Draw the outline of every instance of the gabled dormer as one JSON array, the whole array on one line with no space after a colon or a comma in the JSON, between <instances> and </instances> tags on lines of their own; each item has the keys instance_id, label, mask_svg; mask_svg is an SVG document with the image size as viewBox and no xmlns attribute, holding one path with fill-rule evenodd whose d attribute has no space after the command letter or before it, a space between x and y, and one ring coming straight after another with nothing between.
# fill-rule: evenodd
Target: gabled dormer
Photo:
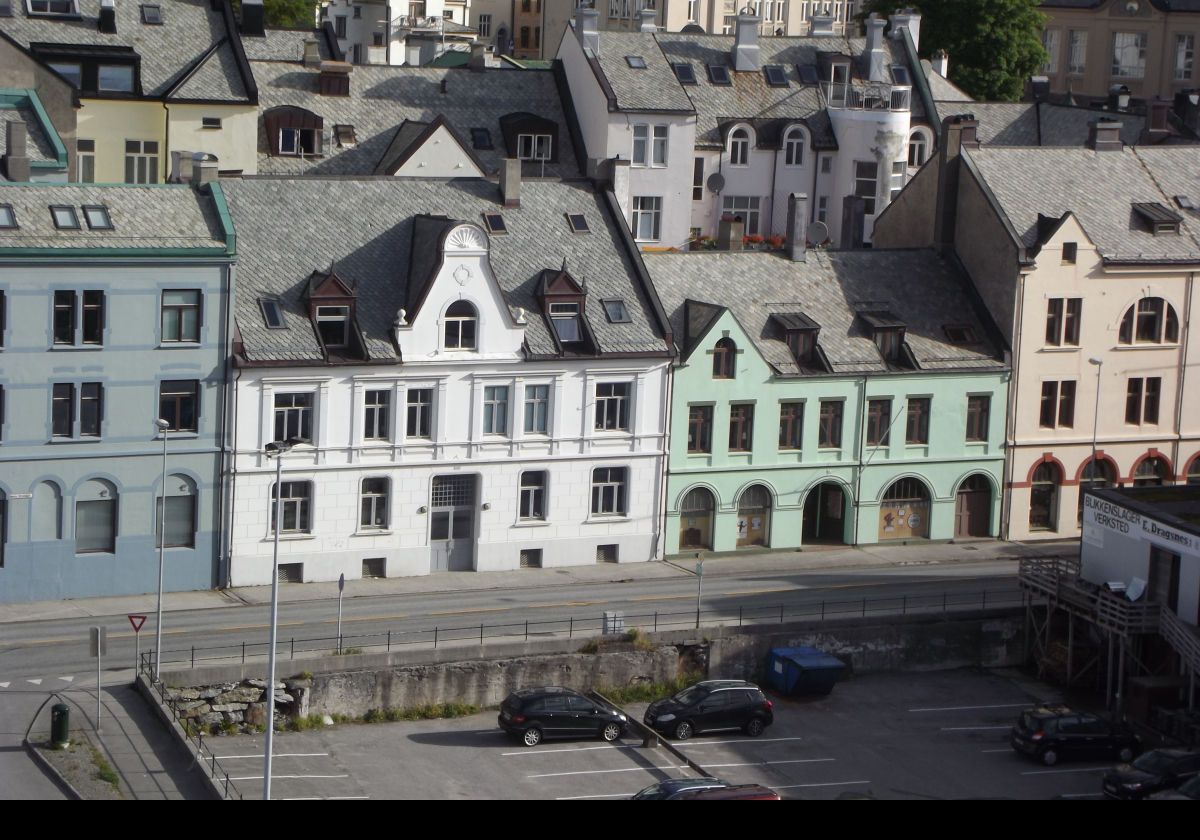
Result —
<instances>
[{"instance_id":1,"label":"gabled dormer","mask_svg":"<svg viewBox=\"0 0 1200 840\"><path fill-rule=\"evenodd\" d=\"M586 287L571 276L565 265L559 270L547 269L542 272L538 285L538 298L554 339L564 353L591 355L595 353L596 344L586 318Z\"/></svg>"},{"instance_id":2,"label":"gabled dormer","mask_svg":"<svg viewBox=\"0 0 1200 840\"><path fill-rule=\"evenodd\" d=\"M915 359L905 342L906 324L893 314L885 310L859 311L858 317L873 340L884 362L892 369L919 369Z\"/></svg>"},{"instance_id":3,"label":"gabled dormer","mask_svg":"<svg viewBox=\"0 0 1200 840\"><path fill-rule=\"evenodd\" d=\"M142 95L140 54L128 46L99 44L89 45L35 43L30 45L30 50L34 56L82 93L103 96Z\"/></svg>"},{"instance_id":4,"label":"gabled dormer","mask_svg":"<svg viewBox=\"0 0 1200 840\"><path fill-rule=\"evenodd\" d=\"M508 157L528 161L555 163L559 160L558 122L527 112L516 112L502 116L499 122Z\"/></svg>"},{"instance_id":5,"label":"gabled dormer","mask_svg":"<svg viewBox=\"0 0 1200 840\"><path fill-rule=\"evenodd\" d=\"M362 359L366 357L363 341L357 323L357 295L353 284L342 279L331 266L329 272L313 272L307 282L304 296L312 324L328 360L333 358L346 359Z\"/></svg>"},{"instance_id":6,"label":"gabled dormer","mask_svg":"<svg viewBox=\"0 0 1200 840\"><path fill-rule=\"evenodd\" d=\"M775 325L798 367L804 372L818 372L827 373L831 371L829 362L819 344L820 325L802 312L776 313L770 316L771 322Z\"/></svg>"}]
</instances>

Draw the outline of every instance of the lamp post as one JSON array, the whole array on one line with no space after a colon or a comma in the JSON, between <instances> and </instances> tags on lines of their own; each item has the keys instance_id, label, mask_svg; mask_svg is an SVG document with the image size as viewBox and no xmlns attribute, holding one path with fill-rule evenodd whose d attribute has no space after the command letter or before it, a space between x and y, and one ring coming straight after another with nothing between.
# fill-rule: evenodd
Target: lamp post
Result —
<instances>
[{"instance_id":1,"label":"lamp post","mask_svg":"<svg viewBox=\"0 0 1200 840\"><path fill-rule=\"evenodd\" d=\"M155 659L153 675L153 682L158 683L160 679L162 640L162 612L166 521L165 516L167 469L167 451L170 423L162 418L155 420L155 425L162 438L163 445L162 454L162 482L160 491L162 495L159 514L159 542L156 626Z\"/></svg>"},{"instance_id":2,"label":"lamp post","mask_svg":"<svg viewBox=\"0 0 1200 840\"><path fill-rule=\"evenodd\" d=\"M1096 390L1093 427L1091 460L1089 468L1088 487L1093 487L1096 479L1096 469L1098 417L1100 401L1101 375L1103 360L1097 357L1090 357L1087 362L1096 367Z\"/></svg>"}]
</instances>

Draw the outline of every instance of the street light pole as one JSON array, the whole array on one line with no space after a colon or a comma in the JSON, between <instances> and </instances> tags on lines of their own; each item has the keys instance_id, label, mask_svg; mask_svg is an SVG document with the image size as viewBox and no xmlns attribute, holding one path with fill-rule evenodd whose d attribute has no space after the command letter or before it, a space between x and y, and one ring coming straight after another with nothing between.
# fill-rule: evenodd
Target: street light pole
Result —
<instances>
[{"instance_id":1,"label":"street light pole","mask_svg":"<svg viewBox=\"0 0 1200 840\"><path fill-rule=\"evenodd\" d=\"M1088 362L1096 367L1096 390L1093 427L1091 460L1089 468L1088 483L1089 488L1094 487L1097 467L1096 459L1097 455L1097 442L1098 420L1101 390L1101 376L1103 360L1097 357L1089 357Z\"/></svg>"},{"instance_id":2,"label":"street light pole","mask_svg":"<svg viewBox=\"0 0 1200 840\"><path fill-rule=\"evenodd\" d=\"M274 711L277 633L278 627L278 563L279 541L282 522L282 494L281 487L282 465L282 456L292 448L291 441L275 441L266 445L265 452L268 458L274 457L276 463L275 502L273 545L272 588L270 632L269 668L266 703L266 731L263 800L270 800L273 748Z\"/></svg>"},{"instance_id":3,"label":"street light pole","mask_svg":"<svg viewBox=\"0 0 1200 840\"><path fill-rule=\"evenodd\" d=\"M162 610L164 575L165 534L166 528L165 512L166 496L168 435L171 423L161 418L154 421L163 442L162 457L162 483L160 491L162 495L159 514L159 545L155 656L153 679L154 684L160 682L160 675L162 640Z\"/></svg>"}]
</instances>

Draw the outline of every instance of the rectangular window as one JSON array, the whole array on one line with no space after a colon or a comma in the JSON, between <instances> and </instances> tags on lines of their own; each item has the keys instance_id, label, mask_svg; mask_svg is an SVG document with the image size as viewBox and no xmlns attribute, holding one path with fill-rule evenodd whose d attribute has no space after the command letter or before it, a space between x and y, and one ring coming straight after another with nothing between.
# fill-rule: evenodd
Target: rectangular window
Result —
<instances>
[{"instance_id":1,"label":"rectangular window","mask_svg":"<svg viewBox=\"0 0 1200 840\"><path fill-rule=\"evenodd\" d=\"M335 33L337 38L344 39L347 37L347 16L335 16Z\"/></svg>"},{"instance_id":2,"label":"rectangular window","mask_svg":"<svg viewBox=\"0 0 1200 840\"><path fill-rule=\"evenodd\" d=\"M927 398L909 398L907 405L906 443L910 445L927 445L929 441L929 425L931 413L931 400Z\"/></svg>"},{"instance_id":3,"label":"rectangular window","mask_svg":"<svg viewBox=\"0 0 1200 840\"><path fill-rule=\"evenodd\" d=\"M364 432L363 436L365 440L388 440L390 435L390 414L391 392L387 390L370 390L365 393Z\"/></svg>"},{"instance_id":4,"label":"rectangular window","mask_svg":"<svg viewBox=\"0 0 1200 840\"><path fill-rule=\"evenodd\" d=\"M54 293L53 332L53 341L55 345L74 345L76 329L76 295L75 291L59 290Z\"/></svg>"},{"instance_id":5,"label":"rectangular window","mask_svg":"<svg viewBox=\"0 0 1200 840\"><path fill-rule=\"evenodd\" d=\"M520 474L519 502L519 519L524 520L545 520L546 484L546 471L527 471Z\"/></svg>"},{"instance_id":6,"label":"rectangular window","mask_svg":"<svg viewBox=\"0 0 1200 840\"><path fill-rule=\"evenodd\" d=\"M134 86L134 69L132 65L108 65L100 64L97 68L97 90L103 92L133 92Z\"/></svg>"},{"instance_id":7,"label":"rectangular window","mask_svg":"<svg viewBox=\"0 0 1200 840\"><path fill-rule=\"evenodd\" d=\"M164 290L162 294L161 317L162 343L197 343L200 339L201 292L197 290Z\"/></svg>"},{"instance_id":8,"label":"rectangular window","mask_svg":"<svg viewBox=\"0 0 1200 840\"><path fill-rule=\"evenodd\" d=\"M629 423L630 383L597 383L596 390L595 429L606 431L629 431Z\"/></svg>"},{"instance_id":9,"label":"rectangular window","mask_svg":"<svg viewBox=\"0 0 1200 840\"><path fill-rule=\"evenodd\" d=\"M1073 427L1075 391L1077 384L1073 381L1064 381L1060 382L1043 382L1040 411L1040 426L1044 428Z\"/></svg>"},{"instance_id":10,"label":"rectangular window","mask_svg":"<svg viewBox=\"0 0 1200 840\"><path fill-rule=\"evenodd\" d=\"M483 420L483 433L491 435L507 435L508 398L508 386L485 386L484 391Z\"/></svg>"},{"instance_id":11,"label":"rectangular window","mask_svg":"<svg viewBox=\"0 0 1200 840\"><path fill-rule=\"evenodd\" d=\"M79 426L79 432L81 437L100 437L103 408L103 386L99 383L83 383L80 389Z\"/></svg>"},{"instance_id":12,"label":"rectangular window","mask_svg":"<svg viewBox=\"0 0 1200 840\"><path fill-rule=\"evenodd\" d=\"M892 164L892 174L889 201L895 201L905 184L905 180L907 175L907 165L905 161L894 161Z\"/></svg>"},{"instance_id":13,"label":"rectangular window","mask_svg":"<svg viewBox=\"0 0 1200 840\"><path fill-rule=\"evenodd\" d=\"M822 400L820 404L819 433L818 448L841 448L842 442L843 403L839 400Z\"/></svg>"},{"instance_id":14,"label":"rectangular window","mask_svg":"<svg viewBox=\"0 0 1200 840\"><path fill-rule=\"evenodd\" d=\"M855 182L854 195L864 198L865 204L865 214L869 216L875 213L877 191L878 163L874 161L855 161Z\"/></svg>"},{"instance_id":15,"label":"rectangular window","mask_svg":"<svg viewBox=\"0 0 1200 840\"><path fill-rule=\"evenodd\" d=\"M817 215L817 221L824 223L827 221L828 213L828 196L821 196L818 198Z\"/></svg>"},{"instance_id":16,"label":"rectangular window","mask_svg":"<svg viewBox=\"0 0 1200 840\"><path fill-rule=\"evenodd\" d=\"M82 65L78 62L51 62L47 65L76 89L81 88L82 76Z\"/></svg>"},{"instance_id":17,"label":"rectangular window","mask_svg":"<svg viewBox=\"0 0 1200 840\"><path fill-rule=\"evenodd\" d=\"M90 139L79 139L76 141L77 147L77 177L80 183L95 183L95 141Z\"/></svg>"},{"instance_id":18,"label":"rectangular window","mask_svg":"<svg viewBox=\"0 0 1200 840\"><path fill-rule=\"evenodd\" d=\"M713 407L708 405L701 406L689 406L689 414L687 444L687 450L689 454L698 454L711 453L711 443L713 416Z\"/></svg>"},{"instance_id":19,"label":"rectangular window","mask_svg":"<svg viewBox=\"0 0 1200 840\"><path fill-rule=\"evenodd\" d=\"M293 482L282 482L282 492L277 495L282 498L282 523L278 523L280 533L309 533L311 529L311 503L312 483L307 481L295 481ZM273 487L271 513L271 526L273 532L277 527L276 508L277 490Z\"/></svg>"},{"instance_id":20,"label":"rectangular window","mask_svg":"<svg viewBox=\"0 0 1200 840\"><path fill-rule=\"evenodd\" d=\"M425 388L421 389L408 389L407 397L406 437L431 439L431 425L433 409L432 402L433 389Z\"/></svg>"},{"instance_id":21,"label":"rectangular window","mask_svg":"<svg viewBox=\"0 0 1200 840\"><path fill-rule=\"evenodd\" d=\"M1177 34L1175 40L1175 63L1174 78L1178 81L1187 81L1191 80L1193 72L1195 40L1195 36L1191 34Z\"/></svg>"},{"instance_id":22,"label":"rectangular window","mask_svg":"<svg viewBox=\"0 0 1200 840\"><path fill-rule=\"evenodd\" d=\"M1077 243L1073 242L1065 242L1062 247L1062 262L1068 264L1075 264L1077 259Z\"/></svg>"},{"instance_id":23,"label":"rectangular window","mask_svg":"<svg viewBox=\"0 0 1200 840\"><path fill-rule=\"evenodd\" d=\"M164 502L161 496L156 498L155 507L156 531L156 546L161 541L165 548L194 548L196 531L195 522L196 501L193 495L167 496ZM164 536L159 518L159 511L165 509L166 532Z\"/></svg>"},{"instance_id":24,"label":"rectangular window","mask_svg":"<svg viewBox=\"0 0 1200 840\"><path fill-rule=\"evenodd\" d=\"M732 404L730 408L730 417L728 441L728 449L732 452L746 452L751 451L753 443L753 424L754 406L750 404Z\"/></svg>"},{"instance_id":25,"label":"rectangular window","mask_svg":"<svg viewBox=\"0 0 1200 840\"><path fill-rule=\"evenodd\" d=\"M165 380L160 383L159 412L158 417L168 422L170 431L182 431L193 432L197 431L199 384L198 380Z\"/></svg>"},{"instance_id":26,"label":"rectangular window","mask_svg":"<svg viewBox=\"0 0 1200 840\"><path fill-rule=\"evenodd\" d=\"M70 438L74 436L75 399L75 386L71 383L55 383L52 390L52 436L58 438Z\"/></svg>"},{"instance_id":27,"label":"rectangular window","mask_svg":"<svg viewBox=\"0 0 1200 840\"><path fill-rule=\"evenodd\" d=\"M524 389L524 432L528 434L548 434L549 385L526 385Z\"/></svg>"},{"instance_id":28,"label":"rectangular window","mask_svg":"<svg viewBox=\"0 0 1200 840\"><path fill-rule=\"evenodd\" d=\"M552 139L551 135L520 134L518 138L518 159L523 160L551 160Z\"/></svg>"},{"instance_id":29,"label":"rectangular window","mask_svg":"<svg viewBox=\"0 0 1200 840\"><path fill-rule=\"evenodd\" d=\"M285 441L295 438L307 442L312 442L312 424L314 395L310 393L286 393L274 395L274 440Z\"/></svg>"},{"instance_id":30,"label":"rectangular window","mask_svg":"<svg viewBox=\"0 0 1200 840\"><path fill-rule=\"evenodd\" d=\"M324 347L328 349L339 349L347 347L350 341L350 310L348 306L316 306L315 321L318 334Z\"/></svg>"},{"instance_id":31,"label":"rectangular window","mask_svg":"<svg viewBox=\"0 0 1200 840\"><path fill-rule=\"evenodd\" d=\"M592 495L591 514L598 516L623 516L626 512L626 500L627 472L626 468L598 468L593 470L592 479Z\"/></svg>"},{"instance_id":32,"label":"rectangular window","mask_svg":"<svg viewBox=\"0 0 1200 840\"><path fill-rule=\"evenodd\" d=\"M389 523L388 511L389 507L389 479L380 477L363 478L361 490L360 513L360 530L382 530L387 528Z\"/></svg>"},{"instance_id":33,"label":"rectangular window","mask_svg":"<svg viewBox=\"0 0 1200 840\"><path fill-rule=\"evenodd\" d=\"M704 175L704 159L699 157L694 160L692 195L692 201L701 201L704 197L703 191L704 187L703 181Z\"/></svg>"},{"instance_id":34,"label":"rectangular window","mask_svg":"<svg viewBox=\"0 0 1200 840\"><path fill-rule=\"evenodd\" d=\"M1045 343L1050 346L1078 346L1082 299L1078 298L1065 299L1061 298L1052 298L1048 302Z\"/></svg>"},{"instance_id":35,"label":"rectangular window","mask_svg":"<svg viewBox=\"0 0 1200 840\"><path fill-rule=\"evenodd\" d=\"M761 199L757 196L727 196L722 196L722 213L741 217L744 222L744 235L758 235L760 231L760 207Z\"/></svg>"},{"instance_id":36,"label":"rectangular window","mask_svg":"<svg viewBox=\"0 0 1200 840\"><path fill-rule=\"evenodd\" d=\"M1059 56L1059 45L1060 33L1058 30L1048 29L1043 31L1042 38L1044 48L1047 54L1047 60L1041 67L1043 74L1052 75L1057 71Z\"/></svg>"},{"instance_id":37,"label":"rectangular window","mask_svg":"<svg viewBox=\"0 0 1200 840\"><path fill-rule=\"evenodd\" d=\"M1161 383L1161 377L1130 378L1127 383L1126 424L1141 425L1145 424L1154 425L1158 424Z\"/></svg>"},{"instance_id":38,"label":"rectangular window","mask_svg":"<svg viewBox=\"0 0 1200 840\"><path fill-rule=\"evenodd\" d=\"M300 156L321 154L320 133L316 129L304 128L280 128L279 154Z\"/></svg>"},{"instance_id":39,"label":"rectangular window","mask_svg":"<svg viewBox=\"0 0 1200 840\"><path fill-rule=\"evenodd\" d=\"M1118 32L1113 34L1113 50L1111 71L1114 77L1139 79L1144 77L1148 40L1148 35L1144 32L1128 33Z\"/></svg>"},{"instance_id":40,"label":"rectangular window","mask_svg":"<svg viewBox=\"0 0 1200 840\"><path fill-rule=\"evenodd\" d=\"M632 229L637 241L660 241L661 234L662 198L657 196L634 196L632 215Z\"/></svg>"},{"instance_id":41,"label":"rectangular window","mask_svg":"<svg viewBox=\"0 0 1200 840\"><path fill-rule=\"evenodd\" d=\"M154 141L127 140L125 144L125 183L138 184L158 183L158 143Z\"/></svg>"},{"instance_id":42,"label":"rectangular window","mask_svg":"<svg viewBox=\"0 0 1200 840\"><path fill-rule=\"evenodd\" d=\"M113 553L115 549L116 527L116 499L102 499L76 502L75 545L75 553Z\"/></svg>"},{"instance_id":43,"label":"rectangular window","mask_svg":"<svg viewBox=\"0 0 1200 840\"><path fill-rule=\"evenodd\" d=\"M478 18L478 33L481 38L485 38L490 37L491 23L491 14L480 14Z\"/></svg>"},{"instance_id":44,"label":"rectangular window","mask_svg":"<svg viewBox=\"0 0 1200 840\"><path fill-rule=\"evenodd\" d=\"M867 444L873 446L889 446L890 438L891 408L891 399L873 399L868 401L867 426Z\"/></svg>"},{"instance_id":45,"label":"rectangular window","mask_svg":"<svg viewBox=\"0 0 1200 840\"><path fill-rule=\"evenodd\" d=\"M1080 74L1084 73L1086 65L1087 39L1088 34L1086 30L1070 30L1069 38L1068 72L1072 74Z\"/></svg>"},{"instance_id":46,"label":"rectangular window","mask_svg":"<svg viewBox=\"0 0 1200 840\"><path fill-rule=\"evenodd\" d=\"M990 396L969 396L967 406L966 430L965 439L970 442L985 442L988 438L989 417L990 409Z\"/></svg>"},{"instance_id":47,"label":"rectangular window","mask_svg":"<svg viewBox=\"0 0 1200 840\"><path fill-rule=\"evenodd\" d=\"M667 164L668 142L668 135L669 127L666 125L654 125L652 131L651 165L655 167L665 167Z\"/></svg>"},{"instance_id":48,"label":"rectangular window","mask_svg":"<svg viewBox=\"0 0 1200 840\"><path fill-rule=\"evenodd\" d=\"M780 404L780 418L778 447L782 450L802 450L803 412L803 402L785 402Z\"/></svg>"}]
</instances>

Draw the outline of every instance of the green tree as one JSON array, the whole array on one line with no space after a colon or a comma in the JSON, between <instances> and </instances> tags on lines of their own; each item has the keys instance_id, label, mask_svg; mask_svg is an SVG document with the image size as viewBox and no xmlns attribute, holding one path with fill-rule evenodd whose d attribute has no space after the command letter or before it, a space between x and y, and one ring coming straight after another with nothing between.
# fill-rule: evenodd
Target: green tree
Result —
<instances>
[{"instance_id":1,"label":"green tree","mask_svg":"<svg viewBox=\"0 0 1200 840\"><path fill-rule=\"evenodd\" d=\"M264 15L266 26L273 27L311 29L316 26L316 12L321 0L264 0ZM240 20L240 0L232 0L233 9L236 17Z\"/></svg>"},{"instance_id":2,"label":"green tree","mask_svg":"<svg viewBox=\"0 0 1200 840\"><path fill-rule=\"evenodd\" d=\"M1037 74L1047 57L1040 38L1046 19L1038 10L1039 0L916 0L910 3L899 0L869 0L864 13L876 12L883 18L905 7L913 7L921 12L920 53L925 58L941 49L949 55L949 76L953 82L976 99L1015 101L1021 99L1028 77Z\"/></svg>"}]
</instances>

